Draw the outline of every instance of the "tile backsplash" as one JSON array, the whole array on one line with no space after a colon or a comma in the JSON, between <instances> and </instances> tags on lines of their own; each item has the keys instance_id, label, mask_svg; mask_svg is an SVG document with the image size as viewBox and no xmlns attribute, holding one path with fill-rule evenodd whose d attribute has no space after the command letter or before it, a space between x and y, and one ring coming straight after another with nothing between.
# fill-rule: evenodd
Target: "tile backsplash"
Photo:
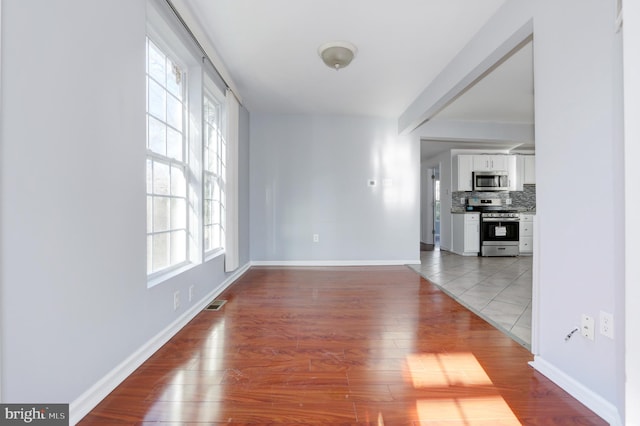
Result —
<instances>
[{"instance_id":1,"label":"tile backsplash","mask_svg":"<svg viewBox=\"0 0 640 426\"><path fill-rule=\"evenodd\" d=\"M525 184L523 187L523 191L499 192L475 192L455 191L451 193L452 199L452 210L464 210L464 205L460 204L460 199L463 198L467 199L472 197L483 198L499 198L503 200L503 204L506 204L506 199L511 198L512 202L511 207L527 210L536 210L536 185L529 185Z\"/></svg>"}]
</instances>

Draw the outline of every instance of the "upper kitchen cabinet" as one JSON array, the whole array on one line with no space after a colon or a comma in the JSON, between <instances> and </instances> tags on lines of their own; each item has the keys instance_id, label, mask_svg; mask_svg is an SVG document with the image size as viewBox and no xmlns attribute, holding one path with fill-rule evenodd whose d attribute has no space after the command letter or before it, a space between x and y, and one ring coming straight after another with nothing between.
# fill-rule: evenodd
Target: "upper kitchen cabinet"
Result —
<instances>
[{"instance_id":1,"label":"upper kitchen cabinet","mask_svg":"<svg viewBox=\"0 0 640 426\"><path fill-rule=\"evenodd\" d=\"M472 176L474 159L474 155L457 155L453 160L453 171L452 175L453 181L453 185L452 189L455 191L472 191Z\"/></svg>"},{"instance_id":2,"label":"upper kitchen cabinet","mask_svg":"<svg viewBox=\"0 0 640 426\"><path fill-rule=\"evenodd\" d=\"M524 158L524 177L523 184L536 184L535 155L525 155Z\"/></svg>"},{"instance_id":3,"label":"upper kitchen cabinet","mask_svg":"<svg viewBox=\"0 0 640 426\"><path fill-rule=\"evenodd\" d=\"M485 155L459 154L452 159L453 170L452 176L453 180L452 191L473 191L473 171L507 171L509 176L509 191L522 190L522 188L517 189L517 184L523 180L516 177L517 169L516 158L512 155Z\"/></svg>"},{"instance_id":4,"label":"upper kitchen cabinet","mask_svg":"<svg viewBox=\"0 0 640 426\"><path fill-rule=\"evenodd\" d=\"M521 191L523 190L523 184L536 184L535 173L535 155L517 155L517 186L516 190Z\"/></svg>"},{"instance_id":5,"label":"upper kitchen cabinet","mask_svg":"<svg viewBox=\"0 0 640 426\"><path fill-rule=\"evenodd\" d=\"M507 155L473 155L473 171L508 171L508 164Z\"/></svg>"}]
</instances>

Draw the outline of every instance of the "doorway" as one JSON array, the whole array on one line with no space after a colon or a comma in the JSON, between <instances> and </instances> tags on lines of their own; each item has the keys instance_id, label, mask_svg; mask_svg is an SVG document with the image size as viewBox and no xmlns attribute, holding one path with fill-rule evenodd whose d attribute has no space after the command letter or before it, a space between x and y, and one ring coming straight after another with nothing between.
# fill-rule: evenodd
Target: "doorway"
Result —
<instances>
[{"instance_id":1,"label":"doorway","mask_svg":"<svg viewBox=\"0 0 640 426\"><path fill-rule=\"evenodd\" d=\"M441 212L440 193L440 174L439 167L434 168L431 176L433 191L433 200L432 204L433 210L433 227L432 231L434 248L437 249L440 245L440 216Z\"/></svg>"},{"instance_id":2,"label":"doorway","mask_svg":"<svg viewBox=\"0 0 640 426\"><path fill-rule=\"evenodd\" d=\"M421 170L421 228L420 243L421 251L427 251L439 249L440 243L441 215L440 182L440 164L430 167L423 163Z\"/></svg>"}]
</instances>

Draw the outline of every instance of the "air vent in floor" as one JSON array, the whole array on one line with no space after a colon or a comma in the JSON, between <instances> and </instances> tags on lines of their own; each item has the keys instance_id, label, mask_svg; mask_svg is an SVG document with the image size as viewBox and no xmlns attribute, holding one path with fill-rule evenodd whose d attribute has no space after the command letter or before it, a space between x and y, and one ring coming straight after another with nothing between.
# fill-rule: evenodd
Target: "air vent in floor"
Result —
<instances>
[{"instance_id":1,"label":"air vent in floor","mask_svg":"<svg viewBox=\"0 0 640 426\"><path fill-rule=\"evenodd\" d=\"M221 309L223 305L228 301L225 300L215 300L209 304L205 309L205 310L212 311L217 311Z\"/></svg>"}]
</instances>

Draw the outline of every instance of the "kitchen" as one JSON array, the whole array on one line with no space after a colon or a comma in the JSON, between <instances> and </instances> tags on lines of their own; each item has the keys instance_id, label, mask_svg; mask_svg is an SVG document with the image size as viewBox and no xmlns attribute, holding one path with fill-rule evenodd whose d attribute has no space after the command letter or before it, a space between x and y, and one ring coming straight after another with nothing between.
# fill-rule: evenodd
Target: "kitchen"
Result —
<instances>
[{"instance_id":1,"label":"kitchen","mask_svg":"<svg viewBox=\"0 0 640 426\"><path fill-rule=\"evenodd\" d=\"M462 304L526 347L531 349L531 326L533 233L536 207L535 156L532 150L509 153L502 150L482 150L452 149L438 155L441 183L441 219L440 250L421 252L421 264L413 268Z\"/></svg>"}]
</instances>

